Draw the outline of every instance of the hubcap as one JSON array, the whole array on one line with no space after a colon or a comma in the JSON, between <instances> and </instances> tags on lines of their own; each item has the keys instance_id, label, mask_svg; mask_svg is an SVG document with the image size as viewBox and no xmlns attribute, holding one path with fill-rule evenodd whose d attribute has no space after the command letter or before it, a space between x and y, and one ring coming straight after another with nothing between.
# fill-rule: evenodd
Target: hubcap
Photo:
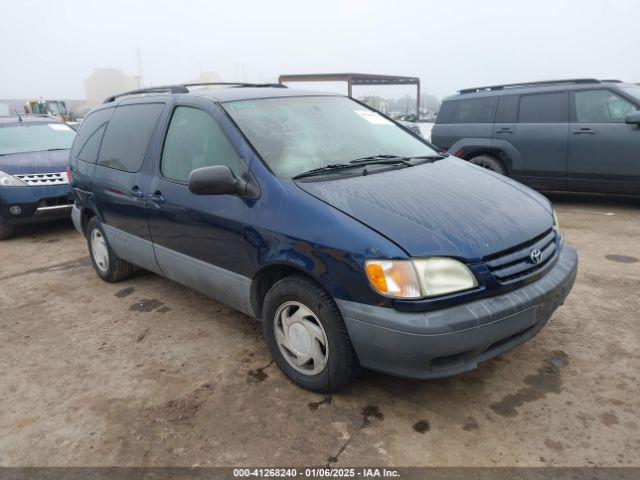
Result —
<instances>
[{"instance_id":1,"label":"hubcap","mask_svg":"<svg viewBox=\"0 0 640 480\"><path fill-rule=\"evenodd\" d=\"M290 301L280 306L274 317L274 329L276 342L283 357L294 369L306 375L316 375L323 370L327 363L329 351L327 337L322 325L316 316L309 308L298 302Z\"/></svg>"},{"instance_id":2,"label":"hubcap","mask_svg":"<svg viewBox=\"0 0 640 480\"><path fill-rule=\"evenodd\" d=\"M93 258L96 265L100 271L105 272L109 269L109 260L107 247L106 242L102 234L99 229L94 229L91 233L91 249Z\"/></svg>"}]
</instances>

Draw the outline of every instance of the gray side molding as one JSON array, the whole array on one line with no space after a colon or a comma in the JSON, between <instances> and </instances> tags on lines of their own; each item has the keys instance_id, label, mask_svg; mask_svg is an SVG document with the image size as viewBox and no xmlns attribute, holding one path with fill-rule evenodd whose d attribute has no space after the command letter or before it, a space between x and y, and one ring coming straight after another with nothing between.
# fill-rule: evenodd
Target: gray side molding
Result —
<instances>
[{"instance_id":1,"label":"gray side molding","mask_svg":"<svg viewBox=\"0 0 640 480\"><path fill-rule=\"evenodd\" d=\"M255 317L250 300L251 286L252 280L241 275L158 245L154 245L155 253L159 264L166 277L200 292L250 316Z\"/></svg>"},{"instance_id":2,"label":"gray side molding","mask_svg":"<svg viewBox=\"0 0 640 480\"><path fill-rule=\"evenodd\" d=\"M109 245L118 257L129 262L159 275L163 275L156 260L153 248L153 244L149 241L110 226L108 224L102 223L101 225L107 237Z\"/></svg>"}]
</instances>

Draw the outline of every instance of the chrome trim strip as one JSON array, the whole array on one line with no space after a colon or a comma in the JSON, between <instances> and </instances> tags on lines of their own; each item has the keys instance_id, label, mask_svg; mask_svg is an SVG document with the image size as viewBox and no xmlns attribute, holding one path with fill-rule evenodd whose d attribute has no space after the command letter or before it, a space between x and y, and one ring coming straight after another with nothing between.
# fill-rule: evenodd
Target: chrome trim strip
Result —
<instances>
[{"instance_id":1,"label":"chrome trim strip","mask_svg":"<svg viewBox=\"0 0 640 480\"><path fill-rule=\"evenodd\" d=\"M35 210L39 212L42 211L49 211L67 209L71 209L73 206L73 204L67 204L65 205L52 206L44 207L39 207Z\"/></svg>"}]
</instances>

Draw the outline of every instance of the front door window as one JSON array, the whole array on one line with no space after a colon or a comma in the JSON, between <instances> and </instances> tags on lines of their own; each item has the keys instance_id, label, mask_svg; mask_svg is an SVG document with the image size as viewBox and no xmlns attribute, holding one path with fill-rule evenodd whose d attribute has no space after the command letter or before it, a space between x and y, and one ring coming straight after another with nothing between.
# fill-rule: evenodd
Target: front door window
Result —
<instances>
[{"instance_id":1,"label":"front door window","mask_svg":"<svg viewBox=\"0 0 640 480\"><path fill-rule=\"evenodd\" d=\"M632 103L616 94L608 90L588 90L575 92L575 99L576 119L578 123L594 123L617 122L624 122L626 116L636 110L636 106Z\"/></svg>"}]
</instances>

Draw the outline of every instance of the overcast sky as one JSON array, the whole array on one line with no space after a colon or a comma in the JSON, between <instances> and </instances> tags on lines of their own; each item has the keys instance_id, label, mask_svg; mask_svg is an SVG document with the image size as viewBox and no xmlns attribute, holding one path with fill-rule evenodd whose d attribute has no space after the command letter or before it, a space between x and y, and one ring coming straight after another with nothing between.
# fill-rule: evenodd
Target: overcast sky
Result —
<instances>
[{"instance_id":1,"label":"overcast sky","mask_svg":"<svg viewBox=\"0 0 640 480\"><path fill-rule=\"evenodd\" d=\"M464 87L507 82L576 77L618 78L640 83L640 0L578 1L540 0L340 1L319 0L215 1L180 0L166 1L68 0L3 0L0 21L0 98L32 97L85 98L83 80L96 68L115 67L135 76L137 72L136 49L140 50L144 83L157 85L196 79L202 71L215 71L226 81L275 81L279 73L356 72L420 76L425 91L442 97ZM396 87L379 92L398 96L413 92L409 87ZM357 95L378 91L367 86L353 91Z\"/></svg>"}]
</instances>

